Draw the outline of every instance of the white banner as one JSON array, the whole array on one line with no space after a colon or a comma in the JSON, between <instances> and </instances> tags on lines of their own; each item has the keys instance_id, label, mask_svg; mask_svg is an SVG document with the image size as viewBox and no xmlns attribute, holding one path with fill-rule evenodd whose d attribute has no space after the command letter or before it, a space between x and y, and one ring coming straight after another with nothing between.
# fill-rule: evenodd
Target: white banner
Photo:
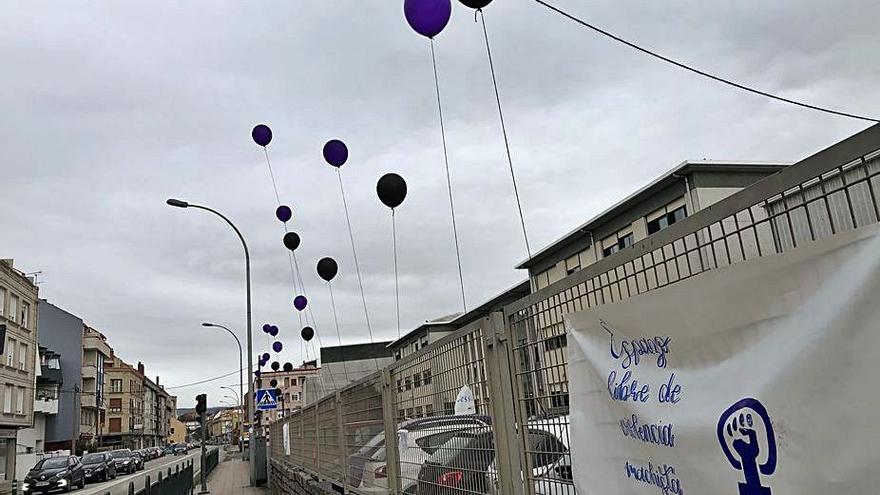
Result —
<instances>
[{"instance_id":1,"label":"white banner","mask_svg":"<svg viewBox=\"0 0 880 495\"><path fill-rule=\"evenodd\" d=\"M838 235L779 256L770 256L720 269L625 301L569 315L569 370L571 405L573 471L579 495L676 494L709 495L874 495L880 493L880 391L880 238L875 227Z\"/></svg>"}]
</instances>

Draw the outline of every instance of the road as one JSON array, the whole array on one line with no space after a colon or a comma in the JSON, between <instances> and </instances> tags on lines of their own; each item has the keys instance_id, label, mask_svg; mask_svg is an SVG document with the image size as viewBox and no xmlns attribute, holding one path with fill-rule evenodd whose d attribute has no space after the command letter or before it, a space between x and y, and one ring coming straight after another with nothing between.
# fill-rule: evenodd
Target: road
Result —
<instances>
[{"instance_id":1,"label":"road","mask_svg":"<svg viewBox=\"0 0 880 495\"><path fill-rule=\"evenodd\" d=\"M133 482L136 490L141 489L144 485L146 476L150 476L151 482L155 483L159 472L163 471L163 477L167 475L167 471L170 467L172 474L178 464L182 470L189 460L193 460L194 473L199 471L200 461L200 449L193 449L186 455L173 456L169 455L147 462L144 469L133 474L121 474L114 480L89 484L82 490L74 491L79 495L127 495L129 483Z\"/></svg>"}]
</instances>

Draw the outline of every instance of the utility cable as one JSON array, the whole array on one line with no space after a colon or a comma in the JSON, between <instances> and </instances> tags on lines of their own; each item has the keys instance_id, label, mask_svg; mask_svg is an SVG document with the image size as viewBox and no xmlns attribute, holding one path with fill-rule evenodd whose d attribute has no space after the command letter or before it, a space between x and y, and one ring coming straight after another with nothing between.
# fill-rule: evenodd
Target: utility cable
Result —
<instances>
[{"instance_id":1,"label":"utility cable","mask_svg":"<svg viewBox=\"0 0 880 495\"><path fill-rule=\"evenodd\" d=\"M880 119L839 111L802 102L779 96L738 83L712 74L677 61L629 41L585 21L543 0L535 0L535 2L580 25L643 53L668 63L721 83L755 94L786 103L821 112L854 119L871 122L880 123Z\"/></svg>"}]
</instances>

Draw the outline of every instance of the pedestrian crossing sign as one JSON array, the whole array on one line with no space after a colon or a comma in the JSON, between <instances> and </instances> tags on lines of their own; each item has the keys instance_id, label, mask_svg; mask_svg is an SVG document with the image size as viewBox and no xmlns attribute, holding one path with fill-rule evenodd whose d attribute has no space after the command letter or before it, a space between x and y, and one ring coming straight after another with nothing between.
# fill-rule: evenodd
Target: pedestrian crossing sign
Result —
<instances>
[{"instance_id":1,"label":"pedestrian crossing sign","mask_svg":"<svg viewBox=\"0 0 880 495\"><path fill-rule=\"evenodd\" d=\"M256 397L256 408L259 410L270 410L277 409L277 401L275 389L258 389Z\"/></svg>"}]
</instances>

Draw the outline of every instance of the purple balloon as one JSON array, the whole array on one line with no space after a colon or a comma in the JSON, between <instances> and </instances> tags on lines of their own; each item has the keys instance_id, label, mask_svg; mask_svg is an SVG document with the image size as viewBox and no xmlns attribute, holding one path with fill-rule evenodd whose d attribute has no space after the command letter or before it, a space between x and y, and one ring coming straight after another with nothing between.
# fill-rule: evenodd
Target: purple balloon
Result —
<instances>
[{"instance_id":1,"label":"purple balloon","mask_svg":"<svg viewBox=\"0 0 880 495\"><path fill-rule=\"evenodd\" d=\"M252 137L255 143L261 146L265 147L271 142L272 138L272 131L267 125L263 124L259 124L253 128L252 133Z\"/></svg>"},{"instance_id":2,"label":"purple balloon","mask_svg":"<svg viewBox=\"0 0 880 495\"><path fill-rule=\"evenodd\" d=\"M451 0L404 0L404 11L406 19L410 26L418 33L429 38L433 38L443 30L449 22L451 15L452 5Z\"/></svg>"},{"instance_id":3,"label":"purple balloon","mask_svg":"<svg viewBox=\"0 0 880 495\"><path fill-rule=\"evenodd\" d=\"M277 341L273 343L273 349L277 354L277 352L281 352L283 347L281 342L279 341Z\"/></svg>"},{"instance_id":4,"label":"purple balloon","mask_svg":"<svg viewBox=\"0 0 880 495\"><path fill-rule=\"evenodd\" d=\"M270 331L271 327L272 326L268 324L264 324L262 327L262 331L263 329L264 333L268 333Z\"/></svg>"},{"instance_id":5,"label":"purple balloon","mask_svg":"<svg viewBox=\"0 0 880 495\"><path fill-rule=\"evenodd\" d=\"M306 308L307 304L307 300L305 296L299 295L294 298L294 306L297 310L302 311Z\"/></svg>"},{"instance_id":6,"label":"purple balloon","mask_svg":"<svg viewBox=\"0 0 880 495\"><path fill-rule=\"evenodd\" d=\"M269 353L263 353L261 357L261 360L264 361L268 361L270 358L271 357Z\"/></svg>"},{"instance_id":7,"label":"purple balloon","mask_svg":"<svg viewBox=\"0 0 880 495\"><path fill-rule=\"evenodd\" d=\"M335 167L340 167L347 161L348 155L348 150L346 145L341 141L337 139L333 139L326 143L323 148L323 155L326 162Z\"/></svg>"},{"instance_id":8,"label":"purple balloon","mask_svg":"<svg viewBox=\"0 0 880 495\"><path fill-rule=\"evenodd\" d=\"M274 337L275 335L276 337L279 331L278 327L273 325L270 329L269 334Z\"/></svg>"},{"instance_id":9,"label":"purple balloon","mask_svg":"<svg viewBox=\"0 0 880 495\"><path fill-rule=\"evenodd\" d=\"M258 379L261 375L261 371L260 370L256 370L254 373L254 374Z\"/></svg>"},{"instance_id":10,"label":"purple balloon","mask_svg":"<svg viewBox=\"0 0 880 495\"><path fill-rule=\"evenodd\" d=\"M292 217L292 212L291 208L285 205L280 205L276 210L276 216L279 221L284 222L289 221Z\"/></svg>"}]
</instances>

